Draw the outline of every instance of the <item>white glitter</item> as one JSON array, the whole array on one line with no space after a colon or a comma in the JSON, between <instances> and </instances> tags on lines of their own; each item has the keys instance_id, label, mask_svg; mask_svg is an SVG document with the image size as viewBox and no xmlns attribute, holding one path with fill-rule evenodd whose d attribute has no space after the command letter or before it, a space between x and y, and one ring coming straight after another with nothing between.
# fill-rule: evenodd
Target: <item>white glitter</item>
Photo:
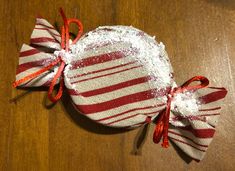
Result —
<instances>
[{"instance_id":1,"label":"white glitter","mask_svg":"<svg viewBox=\"0 0 235 171\"><path fill-rule=\"evenodd\" d=\"M67 64L70 64L72 59L74 58L74 53L73 55L71 51L67 52L63 49L62 50L56 51L54 51L54 55L58 58L60 56L63 61Z\"/></svg>"},{"instance_id":2,"label":"white glitter","mask_svg":"<svg viewBox=\"0 0 235 171\"><path fill-rule=\"evenodd\" d=\"M173 98L172 102L171 103L171 110L170 123L176 126L184 126L190 123L187 121L197 119L197 115L199 111L200 106L200 102L198 100L195 92L185 91L186 92L176 94ZM186 120L182 120L182 118L187 118Z\"/></svg>"},{"instance_id":3,"label":"white glitter","mask_svg":"<svg viewBox=\"0 0 235 171\"><path fill-rule=\"evenodd\" d=\"M98 55L99 51L99 47L106 44L113 45L111 44L125 43L126 47L115 46L117 51L120 51L124 50L126 54L130 53L129 56L132 57L145 67L145 69L148 73L148 74L152 79L149 81L151 88L163 89L172 85L173 80L171 74L173 72L167 55L165 51L165 46L161 43L157 43L154 36L152 37L142 31L135 28L131 26L103 26L89 32L80 38L80 39L76 44L71 46L71 50L72 54L76 54L76 58L82 58L82 56L86 51L88 49L93 49ZM130 54L135 50L139 51L135 56Z\"/></svg>"},{"instance_id":4,"label":"white glitter","mask_svg":"<svg viewBox=\"0 0 235 171\"><path fill-rule=\"evenodd\" d=\"M171 109L181 114L182 115L186 116L193 115L197 113L199 108L199 104L198 101L195 96L195 93L188 91L184 91L186 92L176 94L173 99L171 105Z\"/></svg>"}]
</instances>

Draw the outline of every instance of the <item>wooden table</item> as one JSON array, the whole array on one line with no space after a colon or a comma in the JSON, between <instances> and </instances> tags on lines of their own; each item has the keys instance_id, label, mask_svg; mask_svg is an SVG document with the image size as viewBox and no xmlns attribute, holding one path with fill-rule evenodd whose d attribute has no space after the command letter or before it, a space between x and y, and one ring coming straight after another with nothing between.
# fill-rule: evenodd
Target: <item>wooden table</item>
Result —
<instances>
[{"instance_id":1,"label":"wooden table","mask_svg":"<svg viewBox=\"0 0 235 171\"><path fill-rule=\"evenodd\" d=\"M92 0L72 0L68 1L56 0L31 0L1 0L0 11L1 15L0 40L0 60L1 68L0 85L1 89L0 94L0 170L20 170L24 171L41 170L63 170L122 171L183 170L235 170L235 157L234 153L235 139L235 117L234 113L235 91L235 1L231 0ZM217 132L204 160L199 163L193 162L189 163L189 159L172 147L166 150L152 142L153 125L152 124L141 155L132 155L133 145L138 129L127 132L119 131L101 126L92 122L75 111L69 102L69 97L65 94L62 100L55 105L50 105L44 90L33 91L12 89L11 84L15 77L15 69L18 63L18 54L22 44L29 42L30 35L35 23L35 15L40 14L52 23L56 22L63 23L57 9L63 7L68 17L78 17L83 23L87 32L101 25L132 25L152 35L156 35L157 40L164 42L174 68L177 83L180 84L195 75L206 75L211 81L211 85L226 86L229 92L224 102L220 122L217 128ZM10 100L17 97L15 101Z\"/></svg>"}]
</instances>

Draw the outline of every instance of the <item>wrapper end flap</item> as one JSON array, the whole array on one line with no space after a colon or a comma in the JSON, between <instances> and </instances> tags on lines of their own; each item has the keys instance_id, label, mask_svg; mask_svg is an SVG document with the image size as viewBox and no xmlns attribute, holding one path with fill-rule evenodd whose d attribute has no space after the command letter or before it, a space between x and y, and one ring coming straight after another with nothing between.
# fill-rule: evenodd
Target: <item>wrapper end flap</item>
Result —
<instances>
[{"instance_id":1,"label":"wrapper end flap","mask_svg":"<svg viewBox=\"0 0 235 171\"><path fill-rule=\"evenodd\" d=\"M44 19L42 18L37 18L35 27L32 33L30 41L30 45L23 44L23 45L20 51L19 60L19 64L16 71L16 81L17 81L27 76L36 72L45 67L55 60L58 57L52 53L55 51L60 49L60 45L61 37L60 35L53 26ZM33 78L28 80L25 82L18 85L16 86L25 87L32 87L49 86L56 73L58 69L58 66L56 65L49 70L42 73ZM59 81L58 79L57 84Z\"/></svg>"},{"instance_id":2,"label":"wrapper end flap","mask_svg":"<svg viewBox=\"0 0 235 171\"><path fill-rule=\"evenodd\" d=\"M192 158L198 161L202 160L208 147L212 140L215 132L215 128L218 122L220 115L222 100L226 95L228 91L224 88L207 87L209 88L199 89L193 92L184 92L183 97L176 97L172 104L172 108L170 116L170 121L171 125L169 129L168 135L171 141L174 143L188 155ZM186 97L184 95L187 94Z\"/></svg>"}]
</instances>

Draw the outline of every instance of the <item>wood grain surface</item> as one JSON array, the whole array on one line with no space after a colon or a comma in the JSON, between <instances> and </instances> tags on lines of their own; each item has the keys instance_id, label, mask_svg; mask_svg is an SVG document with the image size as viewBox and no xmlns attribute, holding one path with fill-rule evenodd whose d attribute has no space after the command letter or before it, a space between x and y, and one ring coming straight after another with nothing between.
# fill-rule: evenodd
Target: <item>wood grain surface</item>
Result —
<instances>
[{"instance_id":1,"label":"wood grain surface","mask_svg":"<svg viewBox=\"0 0 235 171\"><path fill-rule=\"evenodd\" d=\"M0 94L0 170L6 171L11 170L27 171L40 170L71 171L75 170L100 171L126 171L181 170L198 171L202 170L223 171L235 170L235 117L234 113L235 109L235 0L229 0L63 0L1 0L0 11ZM199 163L192 161L175 147L164 149L152 142L153 124L150 128L140 155L133 155L133 144L140 129L126 132L126 131L111 129L98 125L76 112L71 105L68 96L65 92L61 101L52 106L48 100L45 89L17 90L12 88L11 84L15 77L15 69L18 63L18 54L23 42L28 43L35 21L35 17L38 13L52 23L63 24L58 11L58 7L63 7L68 17L77 17L82 21L86 32L102 25L131 25L143 30L151 35L156 35L157 40L164 42L174 69L177 83L180 84L196 75L205 75L210 79L213 86L225 86L229 92L224 102L220 120L215 136L204 159Z\"/></svg>"}]
</instances>

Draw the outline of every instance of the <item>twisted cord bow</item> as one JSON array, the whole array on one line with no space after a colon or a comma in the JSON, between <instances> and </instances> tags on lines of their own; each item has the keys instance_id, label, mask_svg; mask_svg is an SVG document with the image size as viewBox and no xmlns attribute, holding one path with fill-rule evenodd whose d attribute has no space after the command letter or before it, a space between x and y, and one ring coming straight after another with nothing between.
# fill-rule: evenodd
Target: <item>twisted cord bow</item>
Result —
<instances>
[{"instance_id":1,"label":"twisted cord bow","mask_svg":"<svg viewBox=\"0 0 235 171\"><path fill-rule=\"evenodd\" d=\"M61 98L63 91L64 84L63 75L63 71L65 67L66 64L64 60L60 54L57 58L48 65L39 70L24 77L18 80L13 83L13 87L16 87L21 84L36 77L45 72L49 70L55 66L59 64L59 67L55 75L50 84L48 92L48 97L52 102L56 102L57 101ZM69 19L67 19L61 7L60 9L60 13L63 19L64 24L61 28L61 50L65 50L65 52L69 52L69 37L70 39L69 30L69 26L71 23L75 23L78 27L79 30L77 35L75 39L72 42L72 44L74 44L78 41L82 34L83 30L83 26L81 22L77 19L73 18ZM59 89L56 95L54 97L52 94L56 83L59 78L60 78L60 84Z\"/></svg>"}]
</instances>

